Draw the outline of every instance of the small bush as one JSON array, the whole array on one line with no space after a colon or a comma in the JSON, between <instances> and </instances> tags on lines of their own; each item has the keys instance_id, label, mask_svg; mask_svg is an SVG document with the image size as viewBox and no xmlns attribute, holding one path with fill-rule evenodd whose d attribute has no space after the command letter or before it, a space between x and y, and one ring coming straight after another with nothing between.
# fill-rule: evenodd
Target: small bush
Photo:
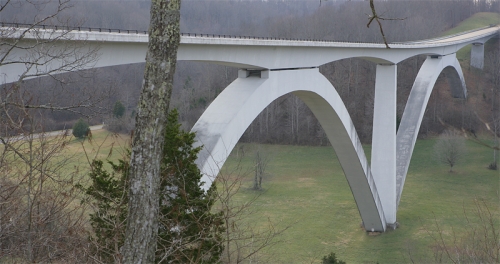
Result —
<instances>
[{"instance_id":1,"label":"small bush","mask_svg":"<svg viewBox=\"0 0 500 264\"><path fill-rule=\"evenodd\" d=\"M114 104L113 111L113 116L116 118L120 118L125 114L125 110L126 110L124 105L119 101L118 101Z\"/></svg>"},{"instance_id":2,"label":"small bush","mask_svg":"<svg viewBox=\"0 0 500 264\"><path fill-rule=\"evenodd\" d=\"M493 162L489 164L488 169L493 170L497 170L498 168L497 163L495 162Z\"/></svg>"},{"instance_id":3,"label":"small bush","mask_svg":"<svg viewBox=\"0 0 500 264\"><path fill-rule=\"evenodd\" d=\"M332 252L328 255L323 257L322 260L322 264L345 264L347 263L343 261L338 259L337 258L335 254L335 253Z\"/></svg>"},{"instance_id":4,"label":"small bush","mask_svg":"<svg viewBox=\"0 0 500 264\"><path fill-rule=\"evenodd\" d=\"M72 134L77 138L83 138L87 136L89 129L90 129L88 124L84 120L80 118L74 125L72 129Z\"/></svg>"}]
</instances>

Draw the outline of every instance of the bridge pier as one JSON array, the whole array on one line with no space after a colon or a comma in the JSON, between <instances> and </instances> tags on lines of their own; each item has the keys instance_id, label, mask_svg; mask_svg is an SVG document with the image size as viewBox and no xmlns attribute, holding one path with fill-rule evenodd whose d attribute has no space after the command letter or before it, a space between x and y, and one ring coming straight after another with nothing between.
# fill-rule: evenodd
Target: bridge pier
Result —
<instances>
[{"instance_id":1,"label":"bridge pier","mask_svg":"<svg viewBox=\"0 0 500 264\"><path fill-rule=\"evenodd\" d=\"M397 104L397 64L378 64L376 70L374 109L372 144L371 167L372 172L383 208L387 225L394 225L396 222L396 213L397 209L396 200L396 124L397 114L396 110Z\"/></svg>"},{"instance_id":2,"label":"bridge pier","mask_svg":"<svg viewBox=\"0 0 500 264\"><path fill-rule=\"evenodd\" d=\"M479 43L473 43L471 49L471 60L470 62L472 67L474 67L478 69L483 69L484 65L484 43L483 43L477 42Z\"/></svg>"}]
</instances>

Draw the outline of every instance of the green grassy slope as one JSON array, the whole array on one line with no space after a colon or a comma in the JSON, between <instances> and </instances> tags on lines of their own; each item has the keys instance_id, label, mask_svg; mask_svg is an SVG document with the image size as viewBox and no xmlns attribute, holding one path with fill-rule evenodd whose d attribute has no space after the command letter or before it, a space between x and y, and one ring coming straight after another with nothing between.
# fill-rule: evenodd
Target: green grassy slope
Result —
<instances>
[{"instance_id":1,"label":"green grassy slope","mask_svg":"<svg viewBox=\"0 0 500 264\"><path fill-rule=\"evenodd\" d=\"M70 174L78 171L81 173L86 171L90 168L89 161L95 158L103 160L108 159L114 161L119 159L123 159L130 140L128 135L123 135L111 133L103 129L92 131L93 135L90 141L87 139L83 140L72 137L70 141L65 146L63 150L52 157L49 162L53 164L59 163L58 173L65 174ZM22 152L29 152L28 143L19 141L12 144ZM19 161L18 157L14 155L10 152L5 158L15 160L17 166L24 166L23 162ZM50 138L45 144L51 145L61 143L60 139ZM40 143L35 138L33 148L38 150ZM3 151L4 146L0 144L0 151ZM105 167L110 168L109 164L105 163Z\"/></svg>"},{"instance_id":2,"label":"green grassy slope","mask_svg":"<svg viewBox=\"0 0 500 264\"><path fill-rule=\"evenodd\" d=\"M283 226L292 225L282 238L286 241L279 244L267 253L267 257L272 256L274 263L305 263L314 260L319 261L321 257L332 251L341 259L351 263L410 263L409 252L417 259L427 261L432 260L432 240L427 231L436 230L435 221L449 234L452 227L459 231L464 227L463 210L472 211L475 197L486 199L490 204L495 215L500 217L500 211L498 207L499 172L486 169L490 161L492 151L469 141L467 159L456 167L456 173L449 173L446 166L436 163L432 157L434 140L423 140L417 142L405 186L397 217L401 225L399 229L376 236L369 236L360 226L361 220L349 187L332 148L328 147L315 147L263 145L259 146L274 157L269 165L269 177L264 180L263 186L265 190L258 199L255 208L256 212L248 222L264 224L268 218L278 222ZM244 184L245 188L239 194L239 199L247 199L255 193L249 189L252 184L252 175L248 175ZM251 154L242 161L244 166L251 167ZM235 166L236 160L233 155L224 167ZM251 153L257 145L246 145L247 153Z\"/></svg>"},{"instance_id":3,"label":"green grassy slope","mask_svg":"<svg viewBox=\"0 0 500 264\"><path fill-rule=\"evenodd\" d=\"M495 25L500 24L500 13L482 12L481 13L477 13L465 20L460 23L455 27L451 29L444 32L441 36L445 36L454 34L483 27L489 26L491 24Z\"/></svg>"},{"instance_id":4,"label":"green grassy slope","mask_svg":"<svg viewBox=\"0 0 500 264\"><path fill-rule=\"evenodd\" d=\"M500 24L500 13L481 12L483 13L477 13L465 20L460 23L455 27L443 33L442 36L445 36L454 34L475 29L489 26L491 24L495 25ZM457 57L460 61L469 60L471 47L472 46L468 45L460 50L457 54Z\"/></svg>"},{"instance_id":5,"label":"green grassy slope","mask_svg":"<svg viewBox=\"0 0 500 264\"><path fill-rule=\"evenodd\" d=\"M90 167L89 162L95 158L105 161L106 160L116 161L122 159L126 156L126 150L129 146L130 139L128 135L118 134L114 134L103 129L92 131L92 138L89 142L88 138L84 140L73 138L71 142L65 148L63 152L60 156L62 158L66 158L70 157L70 162L63 168L67 173L71 173L77 170L86 172ZM105 168L111 169L111 166L106 162L104 163Z\"/></svg>"},{"instance_id":6,"label":"green grassy slope","mask_svg":"<svg viewBox=\"0 0 500 264\"><path fill-rule=\"evenodd\" d=\"M500 219L500 209L498 205L499 181L500 177L499 172L486 169L492 158L492 150L471 142L467 142L468 152L466 159L456 167L456 173L449 174L447 167L436 162L432 157L432 151L435 140L419 140L415 148L397 217L401 225L399 229L376 236L370 236L360 226L361 220L349 187L332 147L317 147L245 144L246 155L241 163L243 167L251 168L253 155L258 148L272 157L263 184L264 189L254 206L255 213L245 220L258 226L266 226L268 218L278 223L278 227L292 226L281 238L283 242L264 252L265 259L274 263L318 263L321 257L333 251L341 259L353 263L409 263L410 252L415 260L432 261L432 250L433 242L428 232L436 230L436 221L448 236L452 234L451 229L462 230L466 224L463 215L464 208L474 219L473 202L476 197L487 200L496 219ZM111 159L116 161L121 155L118 146L126 145L127 137L114 137L105 131L95 131L92 144L84 143L88 152L105 159L113 148ZM68 146L67 153L79 157L75 164L71 164L71 168L79 162L86 163L80 140L75 140ZM252 173L245 177L243 187L236 198L245 201L257 193L249 188L252 184ZM238 163L233 153L224 166L228 171ZM368 146L365 153L371 153Z\"/></svg>"}]
</instances>

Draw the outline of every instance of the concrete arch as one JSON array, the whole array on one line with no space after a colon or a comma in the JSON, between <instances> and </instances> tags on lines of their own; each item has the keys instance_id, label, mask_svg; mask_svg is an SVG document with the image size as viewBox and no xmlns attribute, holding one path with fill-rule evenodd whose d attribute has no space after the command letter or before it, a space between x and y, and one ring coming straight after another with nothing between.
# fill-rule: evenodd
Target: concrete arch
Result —
<instances>
[{"instance_id":1,"label":"concrete arch","mask_svg":"<svg viewBox=\"0 0 500 264\"><path fill-rule=\"evenodd\" d=\"M237 79L220 94L203 114L195 125L192 130L196 132L197 146L204 145L204 149L199 154L197 163L203 174L204 189L209 187L233 148L246 129L262 110L279 97L289 93L293 93L304 101L319 120L336 152L349 184L366 230L385 231L386 226L384 213L369 166L354 126L346 109L339 95L329 81L316 69L311 69L280 71L271 71L268 78L249 77Z\"/></svg>"},{"instance_id":2,"label":"concrete arch","mask_svg":"<svg viewBox=\"0 0 500 264\"><path fill-rule=\"evenodd\" d=\"M442 72L446 72L451 88L451 92L454 97L466 98L467 91L462 70L459 62L454 54L440 57L428 56L420 69L412 88L406 105L396 137L396 149L397 153L396 166L396 183L397 205L399 205L406 176L414 147L428 101L437 79Z\"/></svg>"}]
</instances>

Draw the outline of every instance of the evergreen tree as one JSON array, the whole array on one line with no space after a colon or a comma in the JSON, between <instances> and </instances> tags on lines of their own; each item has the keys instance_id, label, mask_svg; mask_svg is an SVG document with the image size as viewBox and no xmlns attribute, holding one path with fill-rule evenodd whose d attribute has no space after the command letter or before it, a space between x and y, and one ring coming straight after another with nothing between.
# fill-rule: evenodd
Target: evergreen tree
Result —
<instances>
[{"instance_id":1,"label":"evergreen tree","mask_svg":"<svg viewBox=\"0 0 500 264\"><path fill-rule=\"evenodd\" d=\"M72 134L77 138L83 138L88 135L87 134L89 130L90 129L88 124L81 118L74 124L74 125L72 129Z\"/></svg>"},{"instance_id":2,"label":"evergreen tree","mask_svg":"<svg viewBox=\"0 0 500 264\"><path fill-rule=\"evenodd\" d=\"M335 253L332 252L328 255L323 257L322 260L322 264L345 264L347 263L343 261L338 259L337 258Z\"/></svg>"},{"instance_id":3,"label":"evergreen tree","mask_svg":"<svg viewBox=\"0 0 500 264\"><path fill-rule=\"evenodd\" d=\"M118 101L114 104L113 111L113 116L116 118L121 118L125 113L125 106L120 102L122 101Z\"/></svg>"},{"instance_id":4,"label":"evergreen tree","mask_svg":"<svg viewBox=\"0 0 500 264\"><path fill-rule=\"evenodd\" d=\"M162 178L161 185L159 231L157 261L168 263L213 263L217 262L223 249L220 235L223 230L222 225L222 215L212 213L211 208L214 202L215 192L215 184L205 193L202 188L200 180L202 175L195 162L201 147L193 148L195 133L182 131L178 122L178 113L175 109L169 112L165 136L165 145L161 171Z\"/></svg>"},{"instance_id":5,"label":"evergreen tree","mask_svg":"<svg viewBox=\"0 0 500 264\"><path fill-rule=\"evenodd\" d=\"M201 148L193 148L195 133L181 131L177 118L179 114L174 110L168 114L168 124L165 131L165 145L162 163L162 170L159 224L156 258L156 263L216 263L219 259L223 249L221 241L222 223L222 215L212 213L211 208L214 202L215 192L215 185L206 192L202 190L200 180L202 175L194 162ZM129 169L127 161L120 160L118 164L108 162L112 167L112 173L107 172L103 167L103 161L95 160L92 165L90 176L92 183L85 191L95 212L89 216L94 233L90 239L95 242L97 255L102 261L108 263L115 262L120 258L119 249L123 246L128 208L128 177Z\"/></svg>"},{"instance_id":6,"label":"evergreen tree","mask_svg":"<svg viewBox=\"0 0 500 264\"><path fill-rule=\"evenodd\" d=\"M128 209L128 175L129 167L128 160L119 160L117 164L108 161L112 168L112 174L103 168L103 162L99 160L94 160L91 167L91 171L89 175L93 183L87 189L80 186L90 198L90 205L94 208L94 212L90 214L90 222L94 233L89 237L95 246L94 250L97 258L104 263L118 263L121 257L119 249L123 246L126 226L126 220Z\"/></svg>"}]
</instances>

